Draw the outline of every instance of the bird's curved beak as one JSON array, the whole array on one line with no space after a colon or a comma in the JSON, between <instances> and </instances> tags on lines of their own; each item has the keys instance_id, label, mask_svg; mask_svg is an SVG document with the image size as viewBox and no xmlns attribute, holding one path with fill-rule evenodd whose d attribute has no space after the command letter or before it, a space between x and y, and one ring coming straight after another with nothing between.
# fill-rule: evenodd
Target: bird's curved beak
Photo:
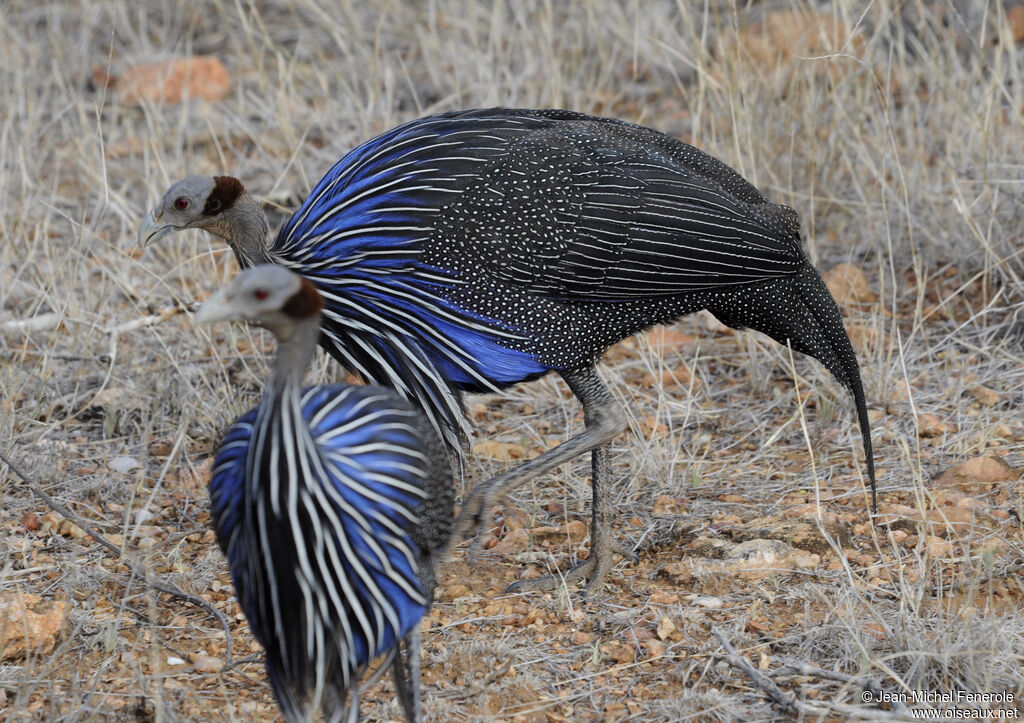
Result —
<instances>
[{"instance_id":1,"label":"bird's curved beak","mask_svg":"<svg viewBox=\"0 0 1024 723\"><path fill-rule=\"evenodd\" d=\"M237 313L228 296L228 288L221 288L203 302L194 314L193 320L194 324L207 324L220 321L238 319Z\"/></svg>"},{"instance_id":2,"label":"bird's curved beak","mask_svg":"<svg viewBox=\"0 0 1024 723\"><path fill-rule=\"evenodd\" d=\"M143 248L149 244L162 238L179 230L179 228L170 224L161 224L159 219L155 217L154 210L150 210L142 221L138 230L138 245Z\"/></svg>"}]
</instances>

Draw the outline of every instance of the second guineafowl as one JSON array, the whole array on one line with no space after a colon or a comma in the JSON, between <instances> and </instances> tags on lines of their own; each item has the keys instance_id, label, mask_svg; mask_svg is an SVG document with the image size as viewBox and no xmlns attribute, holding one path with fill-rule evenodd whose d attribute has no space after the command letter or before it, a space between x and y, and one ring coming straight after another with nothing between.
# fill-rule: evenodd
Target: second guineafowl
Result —
<instances>
[{"instance_id":1,"label":"second guineafowl","mask_svg":"<svg viewBox=\"0 0 1024 723\"><path fill-rule=\"evenodd\" d=\"M218 449L210 483L211 506L218 541L229 563L238 599L255 636L265 649L268 677L286 720L306 721L320 707L329 721L358 716L357 682L363 670L375 656L391 653L397 691L409 721L417 719L419 704L419 624L433 597L435 555L446 544L452 523L453 490L447 452L425 417L389 389L364 386L302 386L303 376L317 345L322 299L313 285L280 265L262 265L245 271L199 307L195 321L241 320L263 325L277 337L278 350L270 381L259 405L235 421ZM408 643L406 663L400 650L403 639Z\"/></svg>"},{"instance_id":2,"label":"second guineafowl","mask_svg":"<svg viewBox=\"0 0 1024 723\"><path fill-rule=\"evenodd\" d=\"M608 444L624 426L624 416L594 368L608 346L647 328L705 308L731 327L751 327L818 360L853 394L872 488L876 486L869 424L858 364L835 302L803 251L797 212L772 203L731 168L690 145L645 127L568 111L489 109L448 113L415 120L384 133L348 153L325 175L271 243L261 205L233 177L192 176L173 185L140 226L140 242L147 243L184 228L202 228L228 241L242 266L268 262L286 265L314 283L325 298L321 345L347 368L418 403L456 452L467 428L460 397L462 391L495 391L554 371L561 375L584 408L585 432L476 489L464 506L459 529L472 526L501 492L592 450L593 498L590 559L564 577L530 581L533 588L586 577L596 585L610 566L613 545L606 521L610 478Z\"/></svg>"}]
</instances>

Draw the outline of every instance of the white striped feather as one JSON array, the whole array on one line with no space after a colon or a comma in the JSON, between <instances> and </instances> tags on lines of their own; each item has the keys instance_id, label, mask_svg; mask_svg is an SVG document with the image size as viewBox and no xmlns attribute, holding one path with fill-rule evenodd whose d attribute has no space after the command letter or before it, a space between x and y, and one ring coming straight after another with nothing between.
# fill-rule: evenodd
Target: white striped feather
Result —
<instances>
[{"instance_id":1,"label":"white striped feather","mask_svg":"<svg viewBox=\"0 0 1024 723\"><path fill-rule=\"evenodd\" d=\"M258 539L259 555L247 557L249 564L259 566L249 576L271 600L258 600L265 620L272 619L285 671L293 669L301 655L314 663L315 687L310 709L319 706L330 667L328 649L336 645L346 686L350 684L349 670L355 667L355 635L365 638L371 656L380 644L379 631L389 625L400 638L400 613L378 582L383 575L417 604L426 604L418 582L395 568L384 545L397 551L416 575L418 559L407 530L420 521L414 512L370 485L387 485L422 499L423 488L380 470L365 471L369 486L344 471L358 465L358 455L379 451L403 460L394 467L423 479L425 457L420 451L392 442L370 442L338 447L338 440L365 424L416 433L411 423L412 411L365 409L387 398L380 396L362 398L352 405L348 422L313 436L310 429L318 427L340 406L346 404L352 388L342 390L307 421L301 411L317 390L312 388L300 395L297 382L287 381L279 396L265 395L253 425L246 462L246 494L255 504L255 517L247 531ZM278 592L280 585L298 585L307 624L303 651L290 650L286 642L290 640ZM405 522L401 525L380 510L365 510L350 503L334 484L344 484L362 496L387 507ZM291 545L297 565L295 570L275 570L273 550L283 544ZM369 551L368 559L353 547L349 531L360 530L360 541ZM371 602L365 607L353 585L357 578ZM388 416L409 418L409 422L379 422ZM376 537L371 519L384 529L383 539ZM347 563L355 578L339 573ZM346 528L341 518L352 520L354 527ZM239 529L234 529L231 540L238 540ZM287 530L284 538L274 530Z\"/></svg>"}]
</instances>

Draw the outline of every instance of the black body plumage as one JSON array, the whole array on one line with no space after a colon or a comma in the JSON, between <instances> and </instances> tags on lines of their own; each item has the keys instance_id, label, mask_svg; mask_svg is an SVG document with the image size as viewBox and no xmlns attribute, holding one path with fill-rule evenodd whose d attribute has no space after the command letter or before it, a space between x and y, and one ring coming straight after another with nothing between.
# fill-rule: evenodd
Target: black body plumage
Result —
<instances>
[{"instance_id":1,"label":"black body plumage","mask_svg":"<svg viewBox=\"0 0 1024 723\"><path fill-rule=\"evenodd\" d=\"M610 345L654 325L706 308L731 327L751 327L818 359L855 397L872 488L875 469L859 368L834 300L803 252L797 212L770 202L730 167L696 148L649 128L568 111L488 109L453 112L416 120L386 132L349 152L323 177L271 244L217 218L189 224L226 236L243 266L263 261L284 264L315 283L325 297L322 346L349 369L418 403L455 451L467 428L460 400L462 391L493 391L555 371L564 377L587 411L589 432L498 480L489 490L504 489L577 454L604 446L622 426L621 417L592 367Z\"/></svg>"},{"instance_id":2,"label":"black body plumage","mask_svg":"<svg viewBox=\"0 0 1024 723\"><path fill-rule=\"evenodd\" d=\"M694 147L645 127L571 112L494 109L451 113L417 120L386 133L346 155L316 187L271 246L270 255L330 286L333 277L348 280L326 238L359 230L365 211L346 217L355 196L364 204L367 191L387 200L374 207L374 233L380 233L383 218L399 220L401 244L390 252L409 261L401 274L453 318L458 366L445 370L451 352L407 324L397 344L381 345L381 338L345 340L351 332L339 323L334 338L343 340L337 358L355 357L362 369L375 369L381 359L402 368L402 379L420 379L419 387L479 391L494 390L553 371L571 370L592 364L609 346L644 329L707 308L729 326L754 328L821 361L856 398L871 480L874 465L858 366L833 298L803 253L797 212L772 203L731 168ZM441 404L434 411L451 438L462 419ZM380 384L394 376L393 368L366 375ZM415 395L426 406L441 396L435 392ZM362 253L378 251L387 244L359 243ZM416 200L398 211L389 207L393 199ZM495 348L520 352L519 356L490 354ZM425 372L415 368L425 358L435 369ZM391 308L417 310L415 301ZM489 341L492 348L473 351Z\"/></svg>"}]
</instances>

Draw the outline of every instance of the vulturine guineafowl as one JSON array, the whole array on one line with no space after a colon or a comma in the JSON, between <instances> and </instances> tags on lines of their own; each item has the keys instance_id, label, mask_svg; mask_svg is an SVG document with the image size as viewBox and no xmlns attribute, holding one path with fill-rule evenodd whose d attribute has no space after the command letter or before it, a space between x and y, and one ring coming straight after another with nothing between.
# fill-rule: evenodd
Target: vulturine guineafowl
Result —
<instances>
[{"instance_id":1,"label":"vulturine guineafowl","mask_svg":"<svg viewBox=\"0 0 1024 723\"><path fill-rule=\"evenodd\" d=\"M567 111L491 109L447 113L412 121L382 134L349 152L326 174L271 243L262 209L235 178L193 176L174 184L143 222L138 236L143 244L185 228L202 228L226 240L243 266L267 261L288 266L315 283L326 299L321 345L348 369L419 402L454 451L467 429L459 394L463 391L495 391L555 370L583 405L586 429L580 435L472 491L456 529L464 533L507 489L589 450L594 453L591 557L562 579L600 581L611 563L612 541L605 522L610 471L607 445L624 426L624 417L594 369L607 347L641 330L705 308L729 326L754 328L819 360L854 396L873 495L875 479L868 418L858 364L835 301L802 251L798 215L791 209L769 203L756 188L723 163L693 147L649 128ZM556 579L529 582L531 588L550 586Z\"/></svg>"},{"instance_id":2,"label":"vulturine guineafowl","mask_svg":"<svg viewBox=\"0 0 1024 723\"><path fill-rule=\"evenodd\" d=\"M219 545L227 557L239 602L256 638L265 649L268 676L285 719L306 722L318 706L329 721L358 717L357 683L362 671L376 655L393 654L392 668L401 703L410 722L419 718L419 623L433 598L435 554L446 544L453 520L453 487L447 452L427 418L391 390L372 386L302 386L303 375L314 353L320 325L321 298L313 284L279 265L261 265L246 271L200 306L195 321L244 320L267 327L279 341L272 377L259 405L235 421L218 449L210 483L211 506ZM401 654L401 640L406 639L406 662Z\"/></svg>"}]
</instances>

